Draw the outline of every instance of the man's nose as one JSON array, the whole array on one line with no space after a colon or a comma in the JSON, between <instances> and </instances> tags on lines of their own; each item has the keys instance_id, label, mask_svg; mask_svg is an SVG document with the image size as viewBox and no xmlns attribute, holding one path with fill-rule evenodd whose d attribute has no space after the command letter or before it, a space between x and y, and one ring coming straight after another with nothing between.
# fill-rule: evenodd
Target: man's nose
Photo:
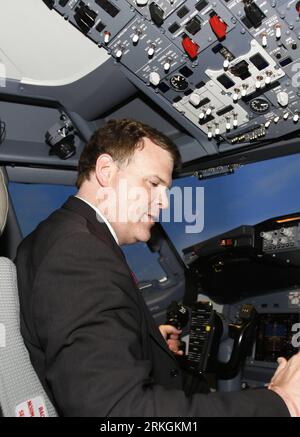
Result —
<instances>
[{"instance_id":1,"label":"man's nose","mask_svg":"<svg viewBox=\"0 0 300 437\"><path fill-rule=\"evenodd\" d=\"M160 205L159 203L160 209L167 209L169 206L169 202L168 191L167 189L163 189L161 192L160 197Z\"/></svg>"}]
</instances>

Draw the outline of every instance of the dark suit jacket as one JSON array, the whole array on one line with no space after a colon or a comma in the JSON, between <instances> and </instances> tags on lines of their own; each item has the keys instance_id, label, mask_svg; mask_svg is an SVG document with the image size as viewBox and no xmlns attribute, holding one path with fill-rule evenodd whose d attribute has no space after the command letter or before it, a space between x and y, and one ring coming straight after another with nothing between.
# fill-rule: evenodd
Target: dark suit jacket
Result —
<instances>
[{"instance_id":1,"label":"dark suit jacket","mask_svg":"<svg viewBox=\"0 0 300 437\"><path fill-rule=\"evenodd\" d=\"M280 397L269 390L258 390L227 394L197 394L188 399L182 390L182 375L177 361L168 348L155 323L132 276L123 254L106 225L97 220L95 211L79 199L71 197L62 208L56 211L22 242L18 250L16 262L17 266L21 313L21 330L34 367L44 387L62 416L196 416L288 416L288 411Z\"/></svg>"}]
</instances>

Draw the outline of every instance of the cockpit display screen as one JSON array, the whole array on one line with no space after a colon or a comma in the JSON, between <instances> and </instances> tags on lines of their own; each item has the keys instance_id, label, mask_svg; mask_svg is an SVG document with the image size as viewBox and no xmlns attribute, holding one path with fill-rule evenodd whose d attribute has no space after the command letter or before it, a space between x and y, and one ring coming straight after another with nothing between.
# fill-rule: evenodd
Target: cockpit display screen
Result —
<instances>
[{"instance_id":1,"label":"cockpit display screen","mask_svg":"<svg viewBox=\"0 0 300 437\"><path fill-rule=\"evenodd\" d=\"M259 314L258 319L258 325L256 341L255 360L260 361L276 362L277 358L281 356L288 358L297 352L298 352L298 348L293 345L293 336L297 333L293 330L293 326L299 322L299 314L293 313L284 313L274 314L269 313L265 314Z\"/></svg>"}]
</instances>

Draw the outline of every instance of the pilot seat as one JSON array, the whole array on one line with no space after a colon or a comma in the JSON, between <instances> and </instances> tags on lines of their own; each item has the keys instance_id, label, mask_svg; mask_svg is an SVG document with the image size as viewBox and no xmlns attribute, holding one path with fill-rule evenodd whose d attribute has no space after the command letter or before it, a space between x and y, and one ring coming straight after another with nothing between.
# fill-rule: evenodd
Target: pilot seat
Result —
<instances>
[{"instance_id":1,"label":"pilot seat","mask_svg":"<svg viewBox=\"0 0 300 437\"><path fill-rule=\"evenodd\" d=\"M53 417L57 416L55 409L48 398L31 364L29 355L20 332L19 302L18 295L16 271L14 263L9 259L0 256L0 400L1 412L4 417ZM9 203L7 191L3 172L0 167L0 237L2 234L6 223Z\"/></svg>"}]
</instances>

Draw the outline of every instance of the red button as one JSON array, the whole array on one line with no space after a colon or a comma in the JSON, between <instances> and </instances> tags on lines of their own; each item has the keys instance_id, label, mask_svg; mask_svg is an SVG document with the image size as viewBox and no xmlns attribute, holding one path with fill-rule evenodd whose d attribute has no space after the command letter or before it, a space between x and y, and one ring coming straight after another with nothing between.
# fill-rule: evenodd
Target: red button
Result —
<instances>
[{"instance_id":1,"label":"red button","mask_svg":"<svg viewBox=\"0 0 300 437\"><path fill-rule=\"evenodd\" d=\"M227 27L228 27L226 23L217 15L215 15L211 17L209 21L212 29L213 31L216 35L219 40L222 40L226 38Z\"/></svg>"},{"instance_id":2,"label":"red button","mask_svg":"<svg viewBox=\"0 0 300 437\"><path fill-rule=\"evenodd\" d=\"M184 37L182 41L182 45L185 51L192 60L196 58L198 56L199 46L199 45L192 40L187 36L185 37Z\"/></svg>"}]
</instances>

